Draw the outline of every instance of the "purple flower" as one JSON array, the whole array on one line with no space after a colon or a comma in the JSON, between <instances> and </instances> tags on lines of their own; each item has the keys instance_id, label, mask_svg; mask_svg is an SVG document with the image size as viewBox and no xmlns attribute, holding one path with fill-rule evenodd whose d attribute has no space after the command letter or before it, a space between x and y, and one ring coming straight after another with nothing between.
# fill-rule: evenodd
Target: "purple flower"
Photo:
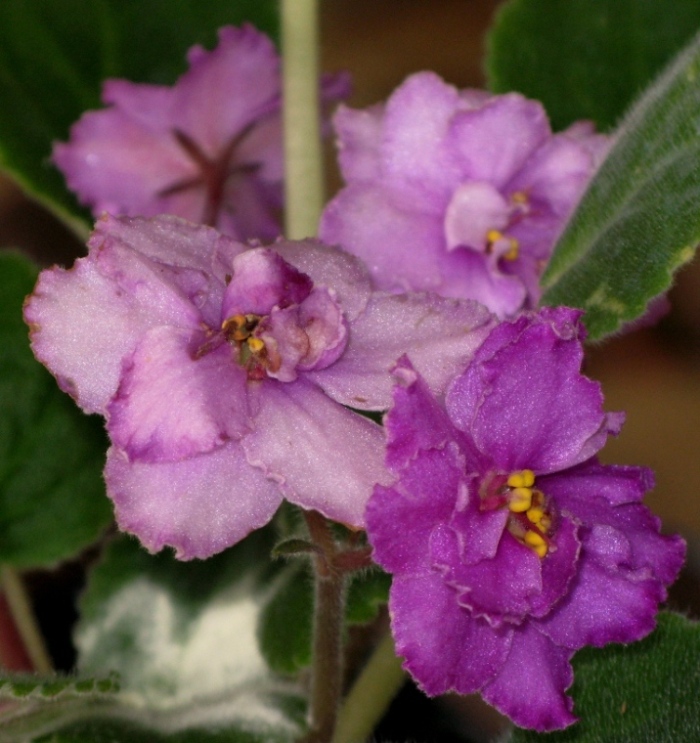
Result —
<instances>
[{"instance_id":1,"label":"purple flower","mask_svg":"<svg viewBox=\"0 0 700 743\"><path fill-rule=\"evenodd\" d=\"M652 472L643 468L600 465L595 456L609 434L618 432L623 416L603 413L600 386L579 373L582 358L580 312L558 307L496 326L465 370L449 387L444 406L434 398L422 378L405 359L397 368L393 409L387 414L388 465L397 480L392 487L378 486L368 504L367 527L376 560L393 575L390 604L394 637L406 667L426 693L434 695L453 690L464 694L477 692L519 725L544 731L564 727L574 722L571 699L564 693L573 680L570 658L581 646L638 640L653 629L656 610L683 562L684 544L680 538L660 536L658 520L641 504L642 496L653 484Z\"/></svg>"},{"instance_id":2,"label":"purple flower","mask_svg":"<svg viewBox=\"0 0 700 743\"><path fill-rule=\"evenodd\" d=\"M338 244L365 260L379 286L390 291L431 290L446 296L475 298L503 318L522 310L535 307L540 297L539 279L556 240L607 147L607 140L583 121L553 136L542 106L515 93L496 97L477 90L458 91L430 72L410 76L385 103L361 111L340 107L334 121L339 140L341 169L347 184L325 209L319 234L324 241Z\"/></svg>"},{"instance_id":3,"label":"purple flower","mask_svg":"<svg viewBox=\"0 0 700 743\"><path fill-rule=\"evenodd\" d=\"M279 58L271 41L250 26L221 28L218 45L211 53L197 45L188 52L189 69L172 87L133 83L123 80L108 80L103 87L104 110L87 112L72 128L69 142L55 145L53 159L83 203L91 207L96 218L104 213L152 216L168 213L213 226L237 239L275 239L280 233L278 214L282 203L283 160L280 111L281 96ZM337 77L324 84L325 100L343 98L348 88L346 77Z\"/></svg>"},{"instance_id":4,"label":"purple flower","mask_svg":"<svg viewBox=\"0 0 700 743\"><path fill-rule=\"evenodd\" d=\"M364 508L375 483L389 481L384 462L384 438L381 427L345 406L380 411L391 403L391 366L407 352L438 395L487 334L493 319L480 304L419 295L390 295L373 292L367 271L357 258L315 241L279 242L270 248L244 245L207 228L171 216L146 220L104 216L89 242L89 254L68 271L56 268L43 272L25 310L35 353L86 412L104 414L112 444L104 473L120 527L137 535L150 551L173 545L181 558L206 557L232 544L269 520L283 498L359 528L364 525Z\"/></svg>"}]
</instances>

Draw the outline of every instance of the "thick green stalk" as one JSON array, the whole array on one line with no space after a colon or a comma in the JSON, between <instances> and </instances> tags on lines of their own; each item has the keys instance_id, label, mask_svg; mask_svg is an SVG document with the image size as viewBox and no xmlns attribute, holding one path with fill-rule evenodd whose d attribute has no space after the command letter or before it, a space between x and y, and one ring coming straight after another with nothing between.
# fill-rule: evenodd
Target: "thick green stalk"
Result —
<instances>
[{"instance_id":1,"label":"thick green stalk","mask_svg":"<svg viewBox=\"0 0 700 743\"><path fill-rule=\"evenodd\" d=\"M283 103L285 162L285 234L288 239L302 239L316 234L323 201L323 176L320 128L318 50L318 0L282 0Z\"/></svg>"},{"instance_id":2,"label":"thick green stalk","mask_svg":"<svg viewBox=\"0 0 700 743\"><path fill-rule=\"evenodd\" d=\"M393 639L389 631L379 644L350 691L340 711L332 743L360 743L368 738L405 681L405 674L401 666L401 661L396 656Z\"/></svg>"},{"instance_id":3,"label":"thick green stalk","mask_svg":"<svg viewBox=\"0 0 700 743\"><path fill-rule=\"evenodd\" d=\"M13 567L5 565L0 568L2 589L5 595L17 629L23 641L27 653L35 671L41 674L49 674L54 670L42 636L35 619L32 608L21 578Z\"/></svg>"},{"instance_id":4,"label":"thick green stalk","mask_svg":"<svg viewBox=\"0 0 700 743\"><path fill-rule=\"evenodd\" d=\"M336 552L336 546L328 523L323 516L315 512L304 512L312 541L319 547L319 553L313 560L314 567L315 595L311 692L309 715L310 732L305 743L329 743L333 736L342 692L343 664L343 638L345 607L346 583L344 572L336 569L333 562Z\"/></svg>"}]
</instances>

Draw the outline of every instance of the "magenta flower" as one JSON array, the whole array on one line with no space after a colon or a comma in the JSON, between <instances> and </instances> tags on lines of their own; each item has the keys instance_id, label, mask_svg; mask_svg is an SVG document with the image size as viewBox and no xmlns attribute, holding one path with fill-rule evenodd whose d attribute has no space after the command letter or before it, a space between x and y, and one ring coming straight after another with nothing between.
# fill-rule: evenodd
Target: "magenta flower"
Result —
<instances>
[{"instance_id":1,"label":"magenta flower","mask_svg":"<svg viewBox=\"0 0 700 743\"><path fill-rule=\"evenodd\" d=\"M279 213L282 203L283 159L280 110L281 88L279 57L270 39L250 26L220 28L218 45L211 53L197 45L188 52L189 69L172 87L108 80L104 85L102 97L107 109L86 113L72 128L69 142L55 145L53 160L66 177L69 186L98 218L103 213L151 216L168 213L215 227L236 239L274 239L280 234ZM338 75L324 84L324 99L337 100L347 94L347 79Z\"/></svg>"},{"instance_id":2,"label":"magenta flower","mask_svg":"<svg viewBox=\"0 0 700 743\"><path fill-rule=\"evenodd\" d=\"M410 76L385 103L361 111L340 107L334 121L339 141L341 169L347 184L325 209L319 234L324 241L338 244L365 260L379 286L389 291L430 290L448 296L478 299L501 317L513 316L520 310L535 307L540 297L539 278L557 239L607 147L607 138L594 134L589 124L579 123L560 134L552 135L543 106L516 94L494 96L475 90L458 91L430 72Z\"/></svg>"},{"instance_id":3,"label":"magenta flower","mask_svg":"<svg viewBox=\"0 0 700 743\"><path fill-rule=\"evenodd\" d=\"M397 480L392 487L378 486L368 504L367 528L376 561L393 574L390 607L397 652L405 658L405 666L428 695L477 692L519 725L543 731L564 727L574 722L571 699L564 693L574 680L569 660L581 646L635 641L652 630L658 605L683 562L684 544L680 538L659 535L659 522L640 502L653 483L652 472L642 468L600 465L594 456L610 433L618 432L623 416L603 413L600 386L580 374L582 330L579 311L556 307L497 326L448 390L445 406L436 400L420 376L406 360L397 367L394 406L387 416L388 465Z\"/></svg>"},{"instance_id":4,"label":"magenta flower","mask_svg":"<svg viewBox=\"0 0 700 743\"><path fill-rule=\"evenodd\" d=\"M375 483L389 480L384 463L384 438L381 427L346 407L381 410L390 406L392 385L390 367L407 352L438 395L487 334L493 319L481 305L421 295L388 295L372 291L368 274L358 258L315 241L279 242L271 247L251 247L221 235L213 229L166 216L148 220L104 216L89 242L89 254L68 271L56 268L43 272L25 310L35 353L86 412L104 414L112 444L104 473L120 527L137 535L150 551L173 545L181 558L206 557L232 544L269 520L283 498L359 528L364 525L364 508Z\"/></svg>"}]
</instances>

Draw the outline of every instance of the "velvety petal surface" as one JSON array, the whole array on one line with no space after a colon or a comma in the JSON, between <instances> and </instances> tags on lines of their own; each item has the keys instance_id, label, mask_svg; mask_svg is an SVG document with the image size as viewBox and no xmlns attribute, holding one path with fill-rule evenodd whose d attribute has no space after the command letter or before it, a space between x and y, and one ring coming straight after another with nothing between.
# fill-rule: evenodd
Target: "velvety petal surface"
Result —
<instances>
[{"instance_id":1,"label":"velvety petal surface","mask_svg":"<svg viewBox=\"0 0 700 743\"><path fill-rule=\"evenodd\" d=\"M32 346L36 355L56 376L62 388L71 394L86 412L104 412L119 383L122 360L133 352L143 333L161 325L190 329L196 328L201 320L199 314L178 285L163 280L152 263L118 242L100 238L93 243L90 255L77 261L72 269L67 271L58 267L42 272L32 295L26 303L25 318L31 329Z\"/></svg>"},{"instance_id":2,"label":"velvety petal surface","mask_svg":"<svg viewBox=\"0 0 700 743\"><path fill-rule=\"evenodd\" d=\"M573 702L565 693L573 681L573 672L569 662L574 652L556 645L531 625L527 624L515 631L508 656L496 677L485 685L481 692L484 699L508 716L519 726L543 731L564 728L577 720L572 714Z\"/></svg>"},{"instance_id":3,"label":"velvety petal surface","mask_svg":"<svg viewBox=\"0 0 700 743\"><path fill-rule=\"evenodd\" d=\"M105 471L108 493L115 503L117 521L121 529L136 535L146 548L153 552L169 546L174 548L179 559L206 558L236 543L250 532L268 522L283 499L278 488L257 469L250 467L240 446L232 442L227 445L209 453L176 462L159 463L129 462L124 453L115 447L110 450Z\"/></svg>"},{"instance_id":4,"label":"velvety petal surface","mask_svg":"<svg viewBox=\"0 0 700 743\"><path fill-rule=\"evenodd\" d=\"M298 270L311 278L315 287L328 289L331 296L342 309L347 320L352 321L364 310L372 292L372 287L370 277L364 264L353 255L341 249L320 242L316 240L309 239L296 241L280 240L270 247Z\"/></svg>"},{"instance_id":5,"label":"velvety petal surface","mask_svg":"<svg viewBox=\"0 0 700 743\"><path fill-rule=\"evenodd\" d=\"M444 249L443 225L441 215L413 213L401 208L391 200L392 193L378 185L361 183L348 185L325 207L320 223L319 235L326 243L338 245L361 258L367 266L378 288L395 292L435 290L441 286L440 258Z\"/></svg>"},{"instance_id":6,"label":"velvety petal surface","mask_svg":"<svg viewBox=\"0 0 700 743\"><path fill-rule=\"evenodd\" d=\"M540 103L526 99L517 93L491 97L480 109L456 113L450 124L450 143L459 162L464 179L489 182L498 188L503 187L521 168L534 151L546 141L551 133L546 114Z\"/></svg>"},{"instance_id":7,"label":"velvety petal surface","mask_svg":"<svg viewBox=\"0 0 700 743\"><path fill-rule=\"evenodd\" d=\"M367 505L366 518L375 560L392 573L402 574L424 572L429 565L429 545L431 532L441 523L448 519L459 497L460 490L465 486L462 480L463 463L455 446L447 446L441 449L433 449L423 452L402 470L400 483L391 488L377 486Z\"/></svg>"},{"instance_id":8,"label":"velvety petal surface","mask_svg":"<svg viewBox=\"0 0 700 743\"><path fill-rule=\"evenodd\" d=\"M449 380L466 365L493 325L493 318L486 308L475 302L445 299L436 295L418 294L393 295L376 293L363 314L350 325L349 339L344 353L334 364L323 370L308 375L334 399L351 407L373 410L386 410L391 403L392 381L390 371L401 356L405 354L433 391L442 395Z\"/></svg>"},{"instance_id":9,"label":"velvety petal surface","mask_svg":"<svg viewBox=\"0 0 700 743\"><path fill-rule=\"evenodd\" d=\"M131 356L124 361L119 389L108 407L108 429L112 442L125 451L132 461L153 462L176 461L218 448L231 438L238 439L250 429L250 418L247 402L245 372L232 361L232 351L228 345L221 346L215 351L197 358L191 334L176 331L167 327L158 327L146 333Z\"/></svg>"},{"instance_id":10,"label":"velvety petal surface","mask_svg":"<svg viewBox=\"0 0 700 743\"><path fill-rule=\"evenodd\" d=\"M599 385L581 375L582 349L575 330L580 316L577 311L558 308L499 325L475 356L471 366L452 385L447 398L448 414L458 427L470 433L479 449L490 456L496 465L506 471L528 468L540 473L554 471L587 459L595 453L589 443L593 436L601 447L607 434L606 418L602 411L602 395ZM540 361L543 357L552 360L544 366Z\"/></svg>"},{"instance_id":11,"label":"velvety petal surface","mask_svg":"<svg viewBox=\"0 0 700 743\"><path fill-rule=\"evenodd\" d=\"M385 446L381 427L369 420L344 408L331 400L316 386L300 378L290 385L267 379L259 384L255 394L254 431L241 440L249 462L277 482L284 496L292 502L305 508L318 510L329 518L356 527L364 527L364 509L376 483L388 484L390 477L384 465Z\"/></svg>"},{"instance_id":12,"label":"velvety petal surface","mask_svg":"<svg viewBox=\"0 0 700 743\"><path fill-rule=\"evenodd\" d=\"M453 591L445 585L438 573L428 573L395 577L392 584L389 605L397 654L405 658L404 666L418 682L423 691L432 697L453 690L463 694L473 693L499 673L509 653L513 631L507 627L496 630L483 621L472 619L466 611L456 603Z\"/></svg>"},{"instance_id":13,"label":"velvety petal surface","mask_svg":"<svg viewBox=\"0 0 700 743\"><path fill-rule=\"evenodd\" d=\"M189 70L178 80L173 90L176 116L175 125L198 141L210 155L214 155L248 124L261 116L278 113L280 90L279 58L270 39L249 25L238 28L230 26L219 29L217 47L210 51L196 45L188 53Z\"/></svg>"}]
</instances>

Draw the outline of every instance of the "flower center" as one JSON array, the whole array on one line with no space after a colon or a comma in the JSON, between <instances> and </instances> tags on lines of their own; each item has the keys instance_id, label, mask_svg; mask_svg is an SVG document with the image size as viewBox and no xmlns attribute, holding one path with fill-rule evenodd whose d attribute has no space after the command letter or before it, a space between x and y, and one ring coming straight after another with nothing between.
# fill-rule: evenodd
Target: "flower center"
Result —
<instances>
[{"instance_id":1,"label":"flower center","mask_svg":"<svg viewBox=\"0 0 700 743\"><path fill-rule=\"evenodd\" d=\"M247 370L250 379L262 379L269 364L267 351L264 341L254 334L260 323L262 316L254 314L236 314L223 321L221 330L226 340L238 350L238 363Z\"/></svg>"},{"instance_id":2,"label":"flower center","mask_svg":"<svg viewBox=\"0 0 700 743\"><path fill-rule=\"evenodd\" d=\"M224 203L225 189L228 179L236 175L254 175L260 168L260 163L252 162L236 162L237 150L242 142L252 131L257 122L252 122L232 138L213 159L186 133L178 129L173 129L173 135L179 145L198 168L199 172L195 177L179 181L161 190L157 196L164 197L195 188L205 188L205 203L201 222L210 226L216 226L220 214L223 209L230 209L232 205Z\"/></svg>"},{"instance_id":3,"label":"flower center","mask_svg":"<svg viewBox=\"0 0 700 743\"><path fill-rule=\"evenodd\" d=\"M484 480L480 490L481 510L487 511L506 507L509 512L507 527L510 533L519 541L534 551L540 558L544 558L553 547L550 536L552 524L552 514L544 494L535 487L535 476L532 470L525 469L512 472L510 475L495 475Z\"/></svg>"}]
</instances>

